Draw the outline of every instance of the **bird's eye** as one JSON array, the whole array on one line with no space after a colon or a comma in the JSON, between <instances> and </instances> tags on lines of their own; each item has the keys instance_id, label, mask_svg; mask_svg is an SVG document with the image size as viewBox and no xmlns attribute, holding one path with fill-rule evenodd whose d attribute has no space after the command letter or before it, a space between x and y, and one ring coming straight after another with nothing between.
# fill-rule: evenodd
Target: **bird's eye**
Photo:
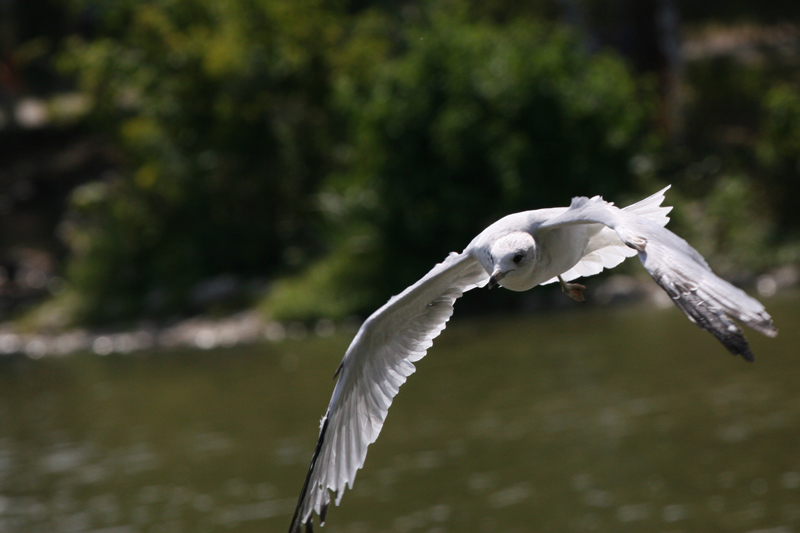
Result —
<instances>
[{"instance_id":1,"label":"bird's eye","mask_svg":"<svg viewBox=\"0 0 800 533\"><path fill-rule=\"evenodd\" d=\"M525 256L521 253L517 253L513 258L513 262L516 264L519 264L522 260L524 257Z\"/></svg>"}]
</instances>

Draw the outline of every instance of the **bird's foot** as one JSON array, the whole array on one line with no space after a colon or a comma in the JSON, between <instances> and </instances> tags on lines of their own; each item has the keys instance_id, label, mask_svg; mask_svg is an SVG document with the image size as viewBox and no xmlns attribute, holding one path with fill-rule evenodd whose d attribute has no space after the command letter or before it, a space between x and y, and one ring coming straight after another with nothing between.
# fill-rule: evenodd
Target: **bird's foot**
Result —
<instances>
[{"instance_id":1,"label":"bird's foot","mask_svg":"<svg viewBox=\"0 0 800 533\"><path fill-rule=\"evenodd\" d=\"M585 297L583 293L586 287L580 284L574 283L568 283L563 280L559 275L558 278L563 292L568 296L574 300L578 302L585 302Z\"/></svg>"}]
</instances>

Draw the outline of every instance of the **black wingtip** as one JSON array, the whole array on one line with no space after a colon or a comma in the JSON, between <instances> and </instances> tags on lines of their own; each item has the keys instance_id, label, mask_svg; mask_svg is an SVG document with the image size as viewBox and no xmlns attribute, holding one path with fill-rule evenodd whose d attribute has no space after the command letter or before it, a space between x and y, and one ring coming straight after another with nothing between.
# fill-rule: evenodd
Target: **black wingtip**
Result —
<instances>
[{"instance_id":1,"label":"black wingtip","mask_svg":"<svg viewBox=\"0 0 800 533\"><path fill-rule=\"evenodd\" d=\"M750 348L749 343L745 340L746 345L746 349L742 351L739 355L746 361L752 364L755 360L755 356L753 352L752 352Z\"/></svg>"},{"instance_id":2,"label":"black wingtip","mask_svg":"<svg viewBox=\"0 0 800 533\"><path fill-rule=\"evenodd\" d=\"M651 273L655 281L671 296L673 301L696 325L712 334L730 353L736 356L740 356L746 361L751 363L755 361L755 357L742 330L726 312L723 308L712 305L713 301L708 295L700 295L698 289L689 290L676 288L672 283L666 282L660 275Z\"/></svg>"},{"instance_id":3,"label":"black wingtip","mask_svg":"<svg viewBox=\"0 0 800 533\"><path fill-rule=\"evenodd\" d=\"M304 501L309 490L310 480L313 473L315 465L325 439L328 426L329 416L329 412L324 417L317 444L314 451L305 481L302 488L289 530L289 533L300 533L303 525L305 525L306 533L313 533L313 513L304 524L302 520L302 512ZM321 518L323 523L327 512L328 504L322 508Z\"/></svg>"},{"instance_id":4,"label":"black wingtip","mask_svg":"<svg viewBox=\"0 0 800 533\"><path fill-rule=\"evenodd\" d=\"M340 373L342 370L344 365L344 361L342 361L337 368L332 378L334 380L336 380L340 374Z\"/></svg>"}]
</instances>

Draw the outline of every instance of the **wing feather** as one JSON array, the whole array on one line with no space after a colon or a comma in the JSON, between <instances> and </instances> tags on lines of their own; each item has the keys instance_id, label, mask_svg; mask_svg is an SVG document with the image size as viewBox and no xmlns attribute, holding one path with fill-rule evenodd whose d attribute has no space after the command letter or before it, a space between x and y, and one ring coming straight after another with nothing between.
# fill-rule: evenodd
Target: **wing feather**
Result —
<instances>
[{"instance_id":1,"label":"wing feather","mask_svg":"<svg viewBox=\"0 0 800 533\"><path fill-rule=\"evenodd\" d=\"M561 274L561 278L565 281L571 281L580 277L587 277L615 267L622 263L626 258L635 256L637 252L624 244L613 229L606 227L601 227L590 239L583 258L572 268ZM648 219L664 227L670 219L668 215L673 207L661 205L665 199L665 193L671 186L667 186L654 194L638 202L624 208L622 210ZM558 277L554 277L541 284L544 285L558 281Z\"/></svg>"},{"instance_id":2,"label":"wing feather","mask_svg":"<svg viewBox=\"0 0 800 533\"><path fill-rule=\"evenodd\" d=\"M307 532L313 528L313 511L322 517L331 499L330 491L335 492L338 506L346 487L352 488L357 471L363 466L368 446L377 439L389 408L400 387L416 369L413 363L424 357L434 338L440 334L452 314L455 300L468 290L485 284L489 277L479 262L470 255L454 253L435 267L419 281L394 297L365 321L345 354L327 413L323 419L319 438L289 532L298 533L305 524Z\"/></svg>"},{"instance_id":3,"label":"wing feather","mask_svg":"<svg viewBox=\"0 0 800 533\"><path fill-rule=\"evenodd\" d=\"M644 217L657 223L664 228L669 221L669 214L672 209L672 206L663 206L661 205L665 199L665 193L672 186L669 185L652 195L638 202L624 208L624 211Z\"/></svg>"},{"instance_id":4,"label":"wing feather","mask_svg":"<svg viewBox=\"0 0 800 533\"><path fill-rule=\"evenodd\" d=\"M734 322L734 318L759 332L769 336L777 336L777 330L762 304L739 289L715 275L702 256L684 240L654 221L634 213L619 209L597 197L591 198L574 198L568 210L540 226L545 229L568 225L600 223L612 228L626 245L637 252L644 267L693 323L714 335L733 355L742 355L748 362L755 358L740 327Z\"/></svg>"}]
</instances>

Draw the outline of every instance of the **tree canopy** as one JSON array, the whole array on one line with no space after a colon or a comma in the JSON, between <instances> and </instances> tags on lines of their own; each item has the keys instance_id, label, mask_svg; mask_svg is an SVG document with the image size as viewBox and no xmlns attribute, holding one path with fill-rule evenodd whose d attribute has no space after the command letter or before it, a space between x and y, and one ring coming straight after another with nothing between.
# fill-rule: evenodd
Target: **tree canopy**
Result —
<instances>
[{"instance_id":1,"label":"tree canopy","mask_svg":"<svg viewBox=\"0 0 800 533\"><path fill-rule=\"evenodd\" d=\"M741 101L764 111L754 142L716 166L703 151L719 149L703 118L715 109L714 91L700 92L689 104L698 123L686 132L687 145L669 141L659 120L664 104L655 75L636 73L619 54L587 45L587 35L555 20L556 3L544 0L528 3L455 1L389 5L380 2L239 0L182 0L95 2L76 0L77 9L94 20L91 31L68 38L58 63L90 101L89 123L116 147L118 170L74 190L60 233L67 244L68 303L73 321L94 323L213 310L214 306L255 304L276 318L340 317L371 309L410 283L451 250L461 250L486 224L510 212L566 204L574 194L600 194L615 200L654 191L659 181L678 181L690 194L706 194L709 214L698 224L691 206L675 218L693 228L710 228L730 212L756 214L780 204L777 220L796 222L796 210L777 201L760 202L767 194L793 194L796 174L797 81L788 76L765 97L748 95ZM780 233L756 216L753 224L718 224L714 250L742 250L740 243L757 233L761 242ZM707 87L723 79L708 68L687 71L689 80L707 77ZM764 253L750 253L752 267L764 267ZM707 168L709 180L696 180L697 168ZM207 297L222 285L227 298ZM747 90L727 83L732 95Z\"/></svg>"}]
</instances>

